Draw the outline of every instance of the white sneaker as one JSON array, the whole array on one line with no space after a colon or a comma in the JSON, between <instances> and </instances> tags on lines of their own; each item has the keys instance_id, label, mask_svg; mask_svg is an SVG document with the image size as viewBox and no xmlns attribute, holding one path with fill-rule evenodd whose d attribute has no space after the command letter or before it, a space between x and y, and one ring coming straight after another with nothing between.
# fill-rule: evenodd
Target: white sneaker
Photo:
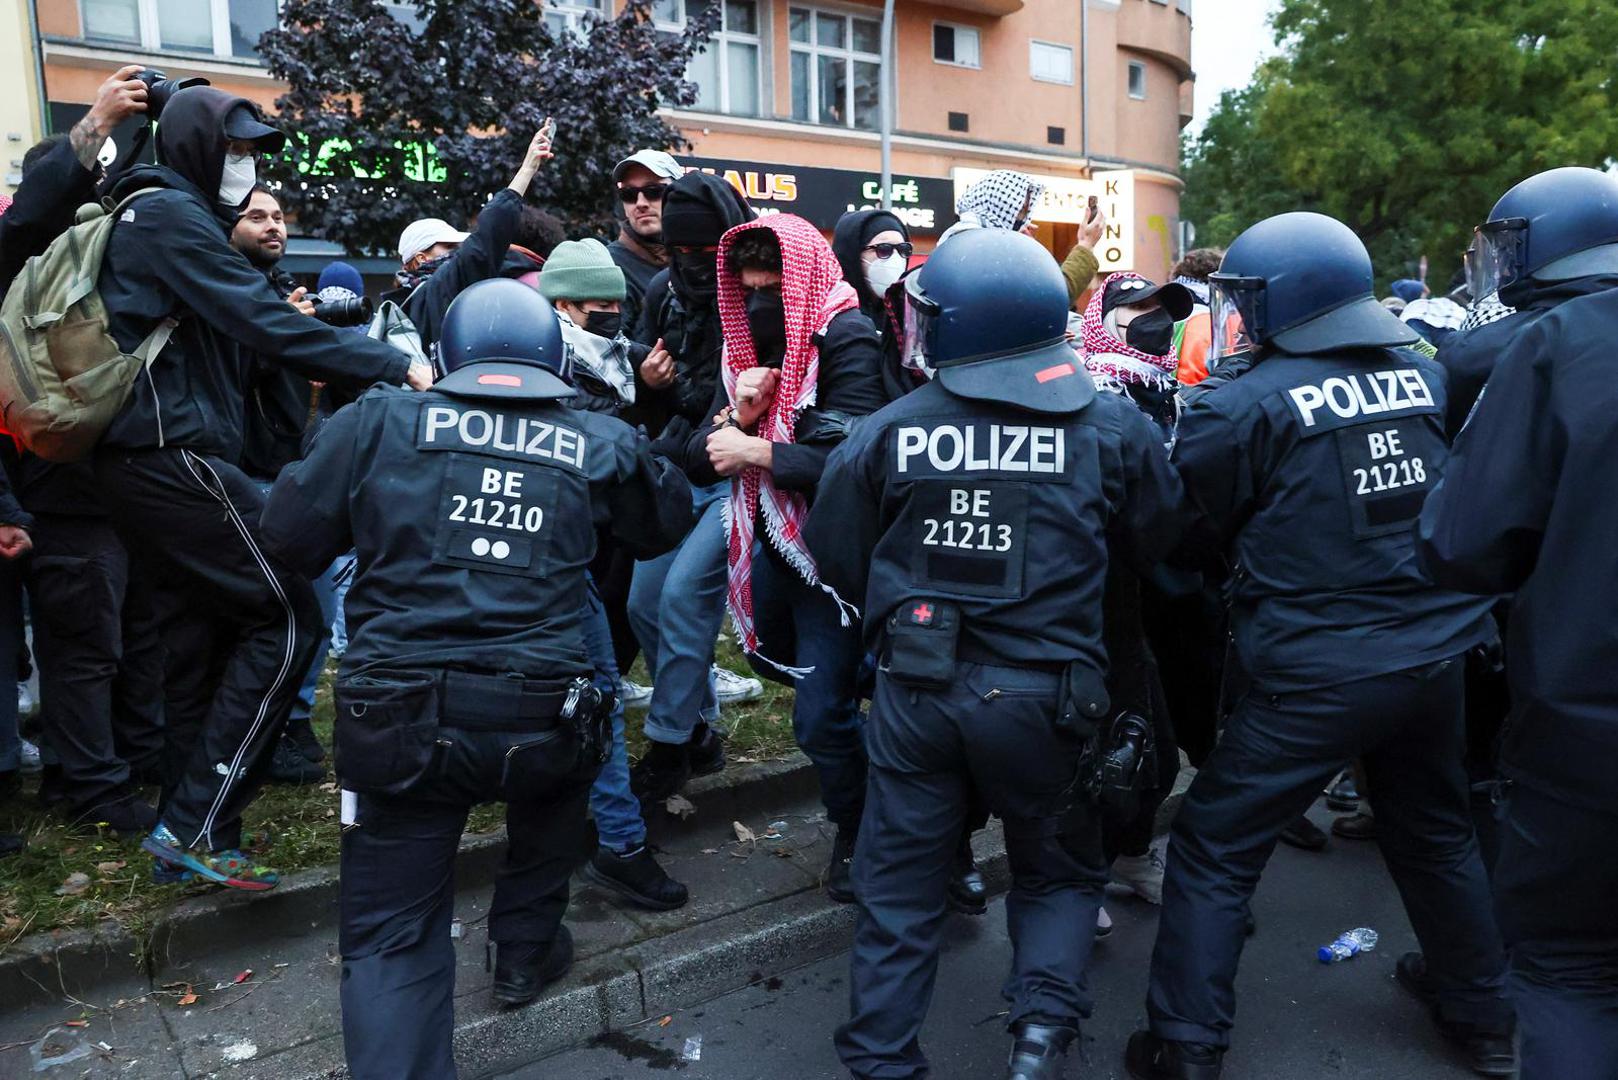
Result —
<instances>
[{"instance_id":1,"label":"white sneaker","mask_svg":"<svg viewBox=\"0 0 1618 1080\"><path fill-rule=\"evenodd\" d=\"M717 702L722 706L754 700L763 696L763 686L760 679L744 676L715 664L712 669L715 685Z\"/></svg>"},{"instance_id":2,"label":"white sneaker","mask_svg":"<svg viewBox=\"0 0 1618 1080\"><path fill-rule=\"evenodd\" d=\"M1112 880L1130 888L1136 895L1152 904L1161 904L1165 864L1157 850L1153 847L1143 856L1119 856L1114 860L1111 870Z\"/></svg>"},{"instance_id":3,"label":"white sneaker","mask_svg":"<svg viewBox=\"0 0 1618 1080\"><path fill-rule=\"evenodd\" d=\"M650 686L641 685L626 678L620 680L620 690L622 697L622 704L625 709L644 709L648 708L654 689Z\"/></svg>"},{"instance_id":4,"label":"white sneaker","mask_svg":"<svg viewBox=\"0 0 1618 1080\"><path fill-rule=\"evenodd\" d=\"M1101 939L1110 935L1113 929L1113 923L1105 907L1099 907L1097 915L1095 933L1096 939Z\"/></svg>"},{"instance_id":5,"label":"white sneaker","mask_svg":"<svg viewBox=\"0 0 1618 1080\"><path fill-rule=\"evenodd\" d=\"M18 713L19 719L28 718L38 709L38 703L28 683L18 682Z\"/></svg>"},{"instance_id":6,"label":"white sneaker","mask_svg":"<svg viewBox=\"0 0 1618 1080\"><path fill-rule=\"evenodd\" d=\"M25 774L37 774L43 769L39 747L26 738L21 738L20 742L19 759L19 770Z\"/></svg>"}]
</instances>

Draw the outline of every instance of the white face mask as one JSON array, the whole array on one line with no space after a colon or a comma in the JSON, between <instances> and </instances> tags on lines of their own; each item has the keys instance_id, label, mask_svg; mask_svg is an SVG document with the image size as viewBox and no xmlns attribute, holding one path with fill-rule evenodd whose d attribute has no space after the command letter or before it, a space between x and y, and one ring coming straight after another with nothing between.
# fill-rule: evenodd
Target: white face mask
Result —
<instances>
[{"instance_id":1,"label":"white face mask","mask_svg":"<svg viewBox=\"0 0 1618 1080\"><path fill-rule=\"evenodd\" d=\"M242 155L226 153L218 194L218 201L223 205L235 207L244 203L251 193L257 181L255 160L252 154Z\"/></svg>"},{"instance_id":2,"label":"white face mask","mask_svg":"<svg viewBox=\"0 0 1618 1080\"><path fill-rule=\"evenodd\" d=\"M865 267L864 272L866 281L871 290L879 297L885 295L886 291L902 277L907 268L907 260L904 255L896 252L891 256L874 260Z\"/></svg>"}]
</instances>

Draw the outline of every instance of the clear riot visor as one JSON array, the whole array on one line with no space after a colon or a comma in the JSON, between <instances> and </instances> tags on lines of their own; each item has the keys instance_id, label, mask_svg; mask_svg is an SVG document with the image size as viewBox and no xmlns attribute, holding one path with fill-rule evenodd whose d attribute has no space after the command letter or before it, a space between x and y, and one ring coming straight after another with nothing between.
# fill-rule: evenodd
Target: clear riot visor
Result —
<instances>
[{"instance_id":1,"label":"clear riot visor","mask_svg":"<svg viewBox=\"0 0 1618 1080\"><path fill-rule=\"evenodd\" d=\"M1265 282L1259 278L1222 278L1216 275L1210 279L1211 336L1210 360L1216 361L1237 353L1249 351L1258 343L1257 335L1262 325L1261 313Z\"/></svg>"},{"instance_id":2,"label":"clear riot visor","mask_svg":"<svg viewBox=\"0 0 1618 1080\"><path fill-rule=\"evenodd\" d=\"M1528 221L1524 218L1509 218L1485 223L1479 228L1474 241L1475 252L1474 257L1476 280L1474 295L1480 298L1496 295L1504 287L1512 284L1522 278L1525 272Z\"/></svg>"},{"instance_id":3,"label":"clear riot visor","mask_svg":"<svg viewBox=\"0 0 1618 1080\"><path fill-rule=\"evenodd\" d=\"M930 380L934 370L928 352L928 344L938 312L937 304L914 292L913 277L906 280L906 303L903 344L900 356L902 367L924 374Z\"/></svg>"}]
</instances>

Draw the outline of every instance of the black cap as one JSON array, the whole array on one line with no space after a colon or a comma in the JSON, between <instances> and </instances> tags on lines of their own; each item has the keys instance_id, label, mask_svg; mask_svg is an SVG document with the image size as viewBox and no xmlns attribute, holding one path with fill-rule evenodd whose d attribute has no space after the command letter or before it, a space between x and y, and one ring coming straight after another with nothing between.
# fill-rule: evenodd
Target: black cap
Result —
<instances>
[{"instance_id":1,"label":"black cap","mask_svg":"<svg viewBox=\"0 0 1618 1080\"><path fill-rule=\"evenodd\" d=\"M1108 314L1116 306L1131 306L1143 304L1155 298L1177 323L1189 317L1195 304L1195 299L1188 289L1176 282L1155 285L1143 278L1131 277L1121 277L1107 282L1102 302L1102 315Z\"/></svg>"},{"instance_id":2,"label":"black cap","mask_svg":"<svg viewBox=\"0 0 1618 1080\"><path fill-rule=\"evenodd\" d=\"M260 115L255 108L244 102L233 107L226 116L223 127L225 133L230 139L254 142L261 152L277 153L285 146L286 138L283 132L264 123Z\"/></svg>"}]
</instances>

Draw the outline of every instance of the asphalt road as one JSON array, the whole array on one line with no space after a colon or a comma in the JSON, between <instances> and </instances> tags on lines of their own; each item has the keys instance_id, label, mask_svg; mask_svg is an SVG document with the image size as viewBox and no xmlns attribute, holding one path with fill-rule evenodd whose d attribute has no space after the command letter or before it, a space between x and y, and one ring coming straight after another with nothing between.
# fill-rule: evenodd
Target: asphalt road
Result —
<instances>
[{"instance_id":1,"label":"asphalt road","mask_svg":"<svg viewBox=\"0 0 1618 1080\"><path fill-rule=\"evenodd\" d=\"M1238 981L1238 1020L1223 1076L1230 1080L1456 1080L1470 1076L1428 1022L1425 1011L1392 980L1395 960L1416 943L1374 844L1335 838L1322 855L1279 848L1253 901L1259 931L1248 943ZM840 1069L831 1041L832 1029L846 1016L848 960L846 953L756 984L657 1022L608 1036L506 1075L506 1080L660 1080L676 1074L686 1080L837 1080L848 1075ZM981 919L953 917L935 998L922 1039L938 1080L1000 1080L1009 1046L998 987L1011 957L1001 900ZM1111 936L1098 944L1090 975L1097 1010L1083 1030L1082 1050L1070 1056L1067 1075L1074 1080L1125 1078L1121 1057L1127 1036L1144 1022L1144 998L1157 909L1130 896L1111 896L1107 905L1116 925ZM1317 963L1315 949L1345 929L1372 926L1382 937L1378 951L1329 967ZM1316 820L1327 825L1330 816L1317 810Z\"/></svg>"}]
</instances>

